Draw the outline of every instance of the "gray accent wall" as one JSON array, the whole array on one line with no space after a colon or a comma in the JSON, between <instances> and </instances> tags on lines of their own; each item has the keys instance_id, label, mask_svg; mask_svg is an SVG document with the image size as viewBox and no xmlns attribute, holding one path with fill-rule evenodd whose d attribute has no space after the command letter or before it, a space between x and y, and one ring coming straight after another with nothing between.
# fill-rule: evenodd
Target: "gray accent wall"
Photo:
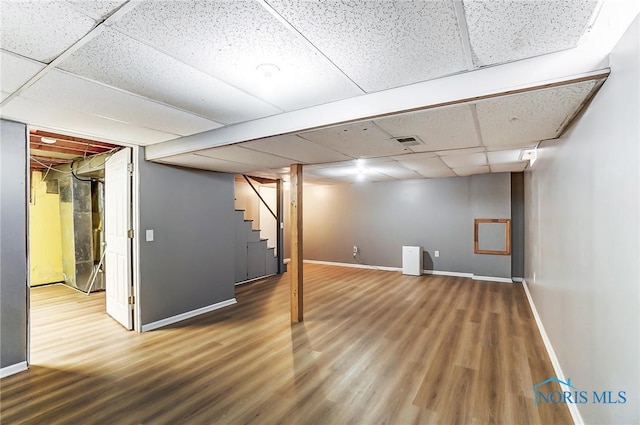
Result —
<instances>
[{"instance_id":1,"label":"gray accent wall","mask_svg":"<svg viewBox=\"0 0 640 425\"><path fill-rule=\"evenodd\" d=\"M139 205L140 213L140 292L139 299L143 325L208 306L234 297L235 268L234 175L168 166L141 160L139 165L140 193ZM154 229L154 241L146 242L144 236L147 229Z\"/></svg>"},{"instance_id":2,"label":"gray accent wall","mask_svg":"<svg viewBox=\"0 0 640 425\"><path fill-rule=\"evenodd\" d=\"M577 405L586 424L616 424L640 422L640 190L640 173L638 163L640 156L640 24L638 16L610 56L611 75L584 113L560 140L544 142L539 148L537 161L530 172L525 173L526 238L525 260L526 278L535 305L565 377L571 378L574 387L590 392L613 391L617 398L618 391L626 391L627 402L623 404L595 404L591 402Z\"/></svg>"},{"instance_id":3,"label":"gray accent wall","mask_svg":"<svg viewBox=\"0 0 640 425\"><path fill-rule=\"evenodd\" d=\"M473 218L510 218L510 175L506 173L464 177L397 181L347 185L305 185L304 190L304 259L392 267L402 267L402 245L419 245L425 249L424 269L475 274L485 276L511 278L511 256L487 255L475 255L473 248ZM354 260L352 250L355 244L359 249L358 256ZM434 253L437 249L441 254L437 259Z\"/></svg>"},{"instance_id":4,"label":"gray accent wall","mask_svg":"<svg viewBox=\"0 0 640 425\"><path fill-rule=\"evenodd\" d=\"M512 253L511 257L512 263L512 277L520 279L524 278L524 237L525 229L524 218L525 214L524 193L524 173L511 173L511 209L512 223L511 227Z\"/></svg>"},{"instance_id":5,"label":"gray accent wall","mask_svg":"<svg viewBox=\"0 0 640 425\"><path fill-rule=\"evenodd\" d=\"M27 361L27 266L26 225L27 149L26 125L8 121L0 120L0 320L0 367L2 368Z\"/></svg>"}]
</instances>

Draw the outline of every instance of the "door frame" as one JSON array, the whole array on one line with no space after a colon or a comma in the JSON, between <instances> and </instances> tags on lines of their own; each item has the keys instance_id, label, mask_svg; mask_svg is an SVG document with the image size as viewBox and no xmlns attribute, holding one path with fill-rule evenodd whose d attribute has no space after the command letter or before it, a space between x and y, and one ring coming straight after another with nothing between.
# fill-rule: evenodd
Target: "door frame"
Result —
<instances>
[{"instance_id":1,"label":"door frame","mask_svg":"<svg viewBox=\"0 0 640 425\"><path fill-rule=\"evenodd\" d=\"M133 331L142 333L140 301L140 269L139 265L140 247L139 180L140 182L139 165L142 157L140 146L109 140L104 141L132 149L133 172L131 193L132 213L131 225L133 229L133 234L131 255L132 275L132 294L135 298L133 316ZM26 343L26 355L27 369L31 363L31 317L30 294L31 287L30 274L30 230L29 226L31 179L30 174L30 154L29 133L31 126L25 125L25 145L26 150L25 167L26 178L25 182L26 224L25 229L27 269L26 290L27 334ZM60 131L43 127L37 126L41 130Z\"/></svg>"}]
</instances>

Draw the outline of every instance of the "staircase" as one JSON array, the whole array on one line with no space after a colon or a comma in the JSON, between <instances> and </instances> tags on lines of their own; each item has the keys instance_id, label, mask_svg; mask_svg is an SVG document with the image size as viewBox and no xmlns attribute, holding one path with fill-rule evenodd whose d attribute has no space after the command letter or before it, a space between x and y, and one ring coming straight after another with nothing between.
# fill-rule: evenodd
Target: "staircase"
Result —
<instances>
[{"instance_id":1,"label":"staircase","mask_svg":"<svg viewBox=\"0 0 640 425\"><path fill-rule=\"evenodd\" d=\"M245 210L235 209L235 236L236 240L235 251L236 264L235 269L235 280L236 284L277 273L277 254L274 249L267 246L268 239L264 239L260 237L260 230L254 230L252 227L253 220L249 220L245 219Z\"/></svg>"}]
</instances>

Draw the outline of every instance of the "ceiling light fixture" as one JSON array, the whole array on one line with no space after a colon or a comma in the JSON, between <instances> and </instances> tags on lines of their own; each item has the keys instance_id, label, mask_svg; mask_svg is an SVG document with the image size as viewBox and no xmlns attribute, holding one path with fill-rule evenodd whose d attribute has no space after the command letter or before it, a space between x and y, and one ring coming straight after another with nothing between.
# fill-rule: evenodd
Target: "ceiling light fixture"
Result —
<instances>
[{"instance_id":1,"label":"ceiling light fixture","mask_svg":"<svg viewBox=\"0 0 640 425\"><path fill-rule=\"evenodd\" d=\"M57 140L55 138L45 137L41 137L41 142L44 143L48 144L52 144L56 143Z\"/></svg>"},{"instance_id":2,"label":"ceiling light fixture","mask_svg":"<svg viewBox=\"0 0 640 425\"><path fill-rule=\"evenodd\" d=\"M272 63L262 63L257 66L256 69L264 78L271 78L278 74L280 72L280 68L276 65Z\"/></svg>"}]
</instances>

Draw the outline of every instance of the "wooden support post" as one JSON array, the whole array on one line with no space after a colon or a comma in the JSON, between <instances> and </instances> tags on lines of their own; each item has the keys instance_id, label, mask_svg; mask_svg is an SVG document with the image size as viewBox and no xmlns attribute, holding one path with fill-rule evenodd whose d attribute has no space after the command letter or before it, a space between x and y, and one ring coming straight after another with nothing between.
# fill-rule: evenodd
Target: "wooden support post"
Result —
<instances>
[{"instance_id":1,"label":"wooden support post","mask_svg":"<svg viewBox=\"0 0 640 425\"><path fill-rule=\"evenodd\" d=\"M291 260L290 265L291 281L290 285L291 301L291 321L295 323L303 321L303 249L302 210L303 204L303 166L300 164L292 164L290 168L290 219L291 227L290 231L291 245Z\"/></svg>"}]
</instances>

